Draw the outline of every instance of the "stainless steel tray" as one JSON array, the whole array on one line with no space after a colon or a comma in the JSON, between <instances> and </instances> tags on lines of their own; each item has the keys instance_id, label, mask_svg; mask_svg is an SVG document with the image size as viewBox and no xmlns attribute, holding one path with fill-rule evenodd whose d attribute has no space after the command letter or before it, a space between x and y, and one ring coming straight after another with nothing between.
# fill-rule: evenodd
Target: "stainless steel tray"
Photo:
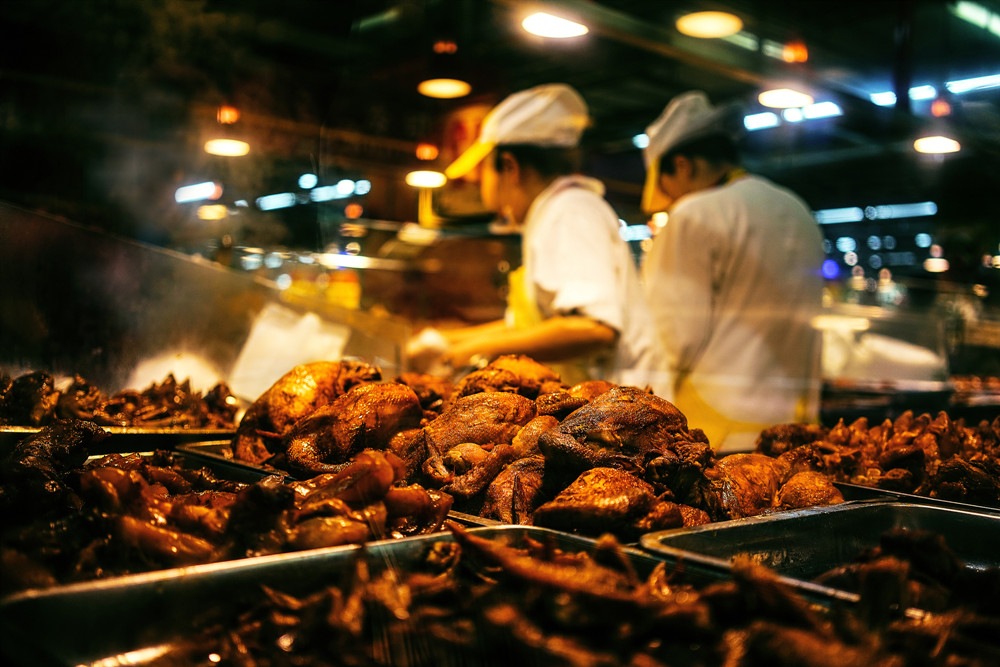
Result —
<instances>
[{"instance_id":1,"label":"stainless steel tray","mask_svg":"<svg viewBox=\"0 0 1000 667\"><path fill-rule=\"evenodd\" d=\"M232 438L228 439L207 439L199 441L191 441L178 444L176 449L192 456L209 461L221 462L227 465L265 474L278 474L291 479L296 479L295 475L287 471L263 464L255 464L234 458L232 451Z\"/></svg>"},{"instance_id":2,"label":"stainless steel tray","mask_svg":"<svg viewBox=\"0 0 1000 667\"><path fill-rule=\"evenodd\" d=\"M745 555L787 577L807 582L834 568L851 562L864 550L877 546L882 533L894 528L922 529L940 534L956 555L972 568L1000 567L1000 552L995 548L1000 542L1000 515L937 506L908 503L873 501L855 501L838 505L797 510L706 525L694 528L663 531L643 535L640 544L643 549L660 556L725 571L735 556Z\"/></svg>"},{"instance_id":3,"label":"stainless steel tray","mask_svg":"<svg viewBox=\"0 0 1000 667\"><path fill-rule=\"evenodd\" d=\"M235 429L193 429L175 428L158 429L135 427L122 427L102 426L111 435L92 449L94 454L109 453L121 453L152 449L171 449L184 442L213 440L233 437ZM0 454L6 453L26 437L39 432L41 428L32 427L2 426L0 430Z\"/></svg>"},{"instance_id":4,"label":"stainless steel tray","mask_svg":"<svg viewBox=\"0 0 1000 667\"><path fill-rule=\"evenodd\" d=\"M886 490L862 485L838 482L833 483L840 490L846 500L875 500L894 501L936 506L962 510L1000 514L1000 507L980 505L929 497L920 495Z\"/></svg>"},{"instance_id":5,"label":"stainless steel tray","mask_svg":"<svg viewBox=\"0 0 1000 667\"><path fill-rule=\"evenodd\" d=\"M45 665L99 665L103 667L140 664L156 657L161 648L193 634L207 618L225 616L244 609L260 596L261 584L298 595L338 581L339 576L348 573L362 546L345 546L167 570L14 595L0 602L0 657L8 660L4 664ZM433 543L454 540L449 532L434 535L370 543L363 550L373 574L387 567L404 568L422 558ZM514 545L524 544L524 539L549 540L560 549L592 552L596 541L543 528L516 526L471 528L472 533ZM640 575L647 575L660 560L642 550L625 548L624 553ZM694 585L722 580L723 576L713 571L687 567L681 576Z\"/></svg>"}]
</instances>

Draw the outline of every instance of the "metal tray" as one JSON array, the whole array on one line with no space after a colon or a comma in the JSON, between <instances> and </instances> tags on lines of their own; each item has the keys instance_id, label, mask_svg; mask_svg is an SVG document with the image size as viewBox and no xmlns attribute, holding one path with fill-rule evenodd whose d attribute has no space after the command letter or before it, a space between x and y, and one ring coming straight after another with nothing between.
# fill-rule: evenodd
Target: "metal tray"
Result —
<instances>
[{"instance_id":1,"label":"metal tray","mask_svg":"<svg viewBox=\"0 0 1000 667\"><path fill-rule=\"evenodd\" d=\"M122 427L102 426L111 436L96 445L92 450L94 454L109 453L124 453L152 449L173 449L181 443L194 441L217 440L224 438L231 438L235 433L235 429L196 429L172 428L158 429L135 427ZM0 454L10 451L23 439L40 431L38 427L1 426L0 431Z\"/></svg>"},{"instance_id":2,"label":"metal tray","mask_svg":"<svg viewBox=\"0 0 1000 667\"><path fill-rule=\"evenodd\" d=\"M190 454L176 449L172 454L185 468L196 468L203 467L208 469L219 478L233 482L252 484L274 473L249 468L239 465L234 465L222 460L212 460ZM142 456L152 456L154 451L150 449L145 451L131 452L112 452L101 454L95 454L88 457L88 461L97 461L110 454L138 454Z\"/></svg>"},{"instance_id":3,"label":"metal tray","mask_svg":"<svg viewBox=\"0 0 1000 667\"><path fill-rule=\"evenodd\" d=\"M233 467L243 468L249 471L256 471L265 475L278 474L290 479L298 479L293 473L267 465L255 464L234 458L232 450L232 438L223 440L219 439L185 442L177 445L176 449L194 457L210 461L221 462Z\"/></svg>"},{"instance_id":4,"label":"metal tray","mask_svg":"<svg viewBox=\"0 0 1000 667\"><path fill-rule=\"evenodd\" d=\"M1000 554L995 547L1000 541L1000 515L928 505L878 501L855 501L837 505L790 511L711 524L694 528L663 531L643 535L640 542L642 548L656 555L723 571L728 570L732 559L739 555L748 555L755 561L771 568L783 576L807 582L834 568L851 562L864 550L877 546L882 533L894 528L922 529L940 534L956 555L972 568L1000 567Z\"/></svg>"},{"instance_id":5,"label":"metal tray","mask_svg":"<svg viewBox=\"0 0 1000 667\"><path fill-rule=\"evenodd\" d=\"M919 495L886 490L862 485L838 482L833 482L847 501L860 500L873 500L894 501L944 507L955 509L989 513L1000 513L1000 507L971 504Z\"/></svg>"},{"instance_id":6,"label":"metal tray","mask_svg":"<svg viewBox=\"0 0 1000 667\"><path fill-rule=\"evenodd\" d=\"M245 608L260 595L261 584L297 594L337 582L340 576L349 572L362 547L353 545L160 571L17 594L0 602L0 658L6 658L5 664L56 665L99 665L103 667L141 664L156 658L168 644L192 635L207 618L223 616ZM362 548L373 574L387 567L404 568L422 558L433 543L454 540L450 532L433 535L370 543ZM543 528L518 526L471 528L475 534L519 546L528 538L550 541L560 549L591 552L597 541ZM624 552L641 577L647 575L660 560L642 550L625 548ZM692 584L705 584L722 580L724 576L714 571L687 567L681 576Z\"/></svg>"}]
</instances>

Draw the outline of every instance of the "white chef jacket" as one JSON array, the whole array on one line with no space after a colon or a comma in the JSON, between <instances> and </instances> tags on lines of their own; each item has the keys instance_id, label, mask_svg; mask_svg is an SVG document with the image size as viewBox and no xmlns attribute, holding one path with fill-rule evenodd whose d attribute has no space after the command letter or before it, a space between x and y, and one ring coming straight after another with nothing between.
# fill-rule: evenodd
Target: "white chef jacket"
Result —
<instances>
[{"instance_id":1,"label":"white chef jacket","mask_svg":"<svg viewBox=\"0 0 1000 667\"><path fill-rule=\"evenodd\" d=\"M642 273L648 302L662 349L667 381L664 395L687 415L690 426L704 429L716 450L734 451L751 449L761 428L790 421L814 421L818 417L820 336L810 322L822 305L822 235L806 204L793 193L759 176L747 175L715 187L685 195L676 202L665 227L655 237L643 262Z\"/></svg>"},{"instance_id":2,"label":"white chef jacket","mask_svg":"<svg viewBox=\"0 0 1000 667\"><path fill-rule=\"evenodd\" d=\"M620 333L613 353L576 361L584 377L562 378L571 382L587 378L645 387L658 366L651 320L644 305L637 264L627 244L621 236L619 218L603 197L605 187L598 180L578 175L558 178L536 197L525 215L522 243L523 298L530 307L519 309L512 304L518 301L514 279L507 314L508 322L514 326L532 323L532 316L523 314L533 306L536 310L535 321L558 315L579 314L602 322Z\"/></svg>"}]
</instances>

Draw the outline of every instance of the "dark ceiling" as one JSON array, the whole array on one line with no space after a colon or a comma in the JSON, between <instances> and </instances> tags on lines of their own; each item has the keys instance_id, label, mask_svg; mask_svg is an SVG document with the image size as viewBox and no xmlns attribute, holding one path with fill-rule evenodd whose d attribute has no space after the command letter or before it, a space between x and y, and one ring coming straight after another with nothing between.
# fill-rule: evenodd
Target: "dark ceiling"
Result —
<instances>
[{"instance_id":1,"label":"dark ceiling","mask_svg":"<svg viewBox=\"0 0 1000 667\"><path fill-rule=\"evenodd\" d=\"M956 96L947 123L966 148L957 157L920 159L910 148L913 137L930 119L925 101L882 108L871 103L868 93L978 76L1000 73L1000 35L956 17L957 3L934 0L735 0L667 2L649 0L524 2L513 0L120 0L12 0L0 8L4 39L0 44L0 129L0 198L114 224L141 237L157 238L157 220L175 186L202 167L193 163L203 127L221 101L235 102L263 148L255 158L267 163L243 183L247 192L267 187L284 172L334 163L360 170L407 169L415 142L434 135L444 114L472 101L492 104L511 92L540 83L563 81L575 86L589 103L594 122L586 138L592 170L606 180L616 205L627 215L635 212L643 166L631 141L680 91L704 89L715 103L742 101L753 112L756 92L775 80L795 77L844 110L842 117L748 133L744 146L748 165L798 190L816 208L940 198L955 215L981 224L998 216L992 197L1000 185L1000 87ZM778 44L801 39L809 47L809 62L794 66L724 41L685 38L672 27L678 13L702 9L728 9L743 18L747 32ZM459 45L455 57L475 86L471 97L457 101L428 100L415 93L416 83L431 65L431 45L442 37ZM526 9L542 7L589 24L589 35L562 43L529 36L518 25ZM1000 25L1000 0L976 1ZM399 208L385 202L372 213L394 218ZM162 209L149 206L150 197L163 197Z\"/></svg>"}]
</instances>

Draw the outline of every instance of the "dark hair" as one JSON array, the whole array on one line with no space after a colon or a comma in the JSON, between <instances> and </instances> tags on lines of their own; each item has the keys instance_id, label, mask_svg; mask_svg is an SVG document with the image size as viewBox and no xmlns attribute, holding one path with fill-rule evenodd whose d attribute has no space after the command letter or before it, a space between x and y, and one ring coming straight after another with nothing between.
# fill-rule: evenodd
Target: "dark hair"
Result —
<instances>
[{"instance_id":1,"label":"dark hair","mask_svg":"<svg viewBox=\"0 0 1000 667\"><path fill-rule=\"evenodd\" d=\"M501 152L508 152L516 159L519 165L533 169L542 177L553 177L566 175L578 172L580 167L580 152L578 148L549 147L530 144L506 144L497 146L494 156L494 165L497 170L501 170Z\"/></svg>"},{"instance_id":2,"label":"dark hair","mask_svg":"<svg viewBox=\"0 0 1000 667\"><path fill-rule=\"evenodd\" d=\"M696 138L680 144L661 156L659 164L660 173L670 175L674 174L674 156L683 155L689 157L701 157L712 165L727 164L738 164L740 160L739 152L735 140L727 134L717 133Z\"/></svg>"}]
</instances>

